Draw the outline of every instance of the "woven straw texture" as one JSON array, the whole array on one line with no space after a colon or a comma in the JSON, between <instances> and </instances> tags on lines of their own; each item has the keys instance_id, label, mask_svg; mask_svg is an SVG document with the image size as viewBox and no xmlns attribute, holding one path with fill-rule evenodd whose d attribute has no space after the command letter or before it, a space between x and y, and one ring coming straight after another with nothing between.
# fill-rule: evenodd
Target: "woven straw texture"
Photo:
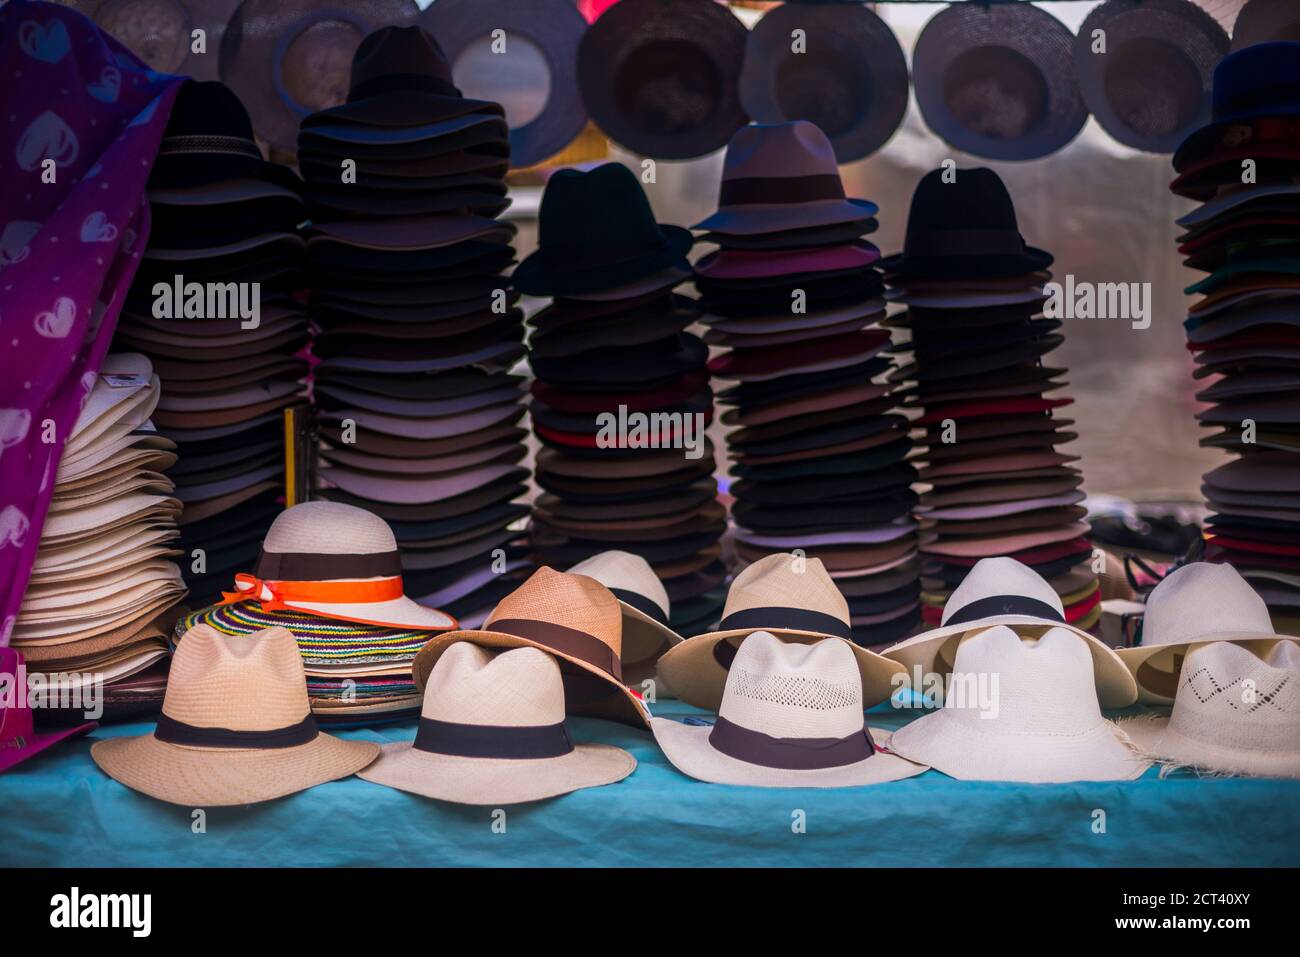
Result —
<instances>
[{"instance_id":1,"label":"woven straw texture","mask_svg":"<svg viewBox=\"0 0 1300 957\"><path fill-rule=\"evenodd\" d=\"M391 530L381 518L363 509L344 504L324 501L312 501L295 505L278 515L266 535L263 547L268 553L372 554L396 550L396 542Z\"/></svg>"},{"instance_id":2,"label":"woven straw texture","mask_svg":"<svg viewBox=\"0 0 1300 957\"><path fill-rule=\"evenodd\" d=\"M609 588L629 591L649 599L668 617L671 612L670 599L662 583L648 562L640 556L624 551L610 550L591 557L570 568L568 573L589 576ZM631 664L651 666L645 677L652 676L654 662L670 647L683 641L681 636L630 605L620 603L623 615L622 632L622 658L625 682L633 683L634 679L627 666Z\"/></svg>"}]
</instances>

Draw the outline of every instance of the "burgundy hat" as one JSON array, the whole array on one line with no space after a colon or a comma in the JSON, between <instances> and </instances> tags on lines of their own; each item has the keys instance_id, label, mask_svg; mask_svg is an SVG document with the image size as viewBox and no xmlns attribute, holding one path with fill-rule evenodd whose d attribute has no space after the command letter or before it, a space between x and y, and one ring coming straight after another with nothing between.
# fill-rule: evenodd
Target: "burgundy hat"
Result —
<instances>
[{"instance_id":1,"label":"burgundy hat","mask_svg":"<svg viewBox=\"0 0 1300 957\"><path fill-rule=\"evenodd\" d=\"M22 655L16 648L0 647L0 773L11 768L68 737L88 731L99 725L93 721L47 733L36 733L27 695L26 673Z\"/></svg>"}]
</instances>

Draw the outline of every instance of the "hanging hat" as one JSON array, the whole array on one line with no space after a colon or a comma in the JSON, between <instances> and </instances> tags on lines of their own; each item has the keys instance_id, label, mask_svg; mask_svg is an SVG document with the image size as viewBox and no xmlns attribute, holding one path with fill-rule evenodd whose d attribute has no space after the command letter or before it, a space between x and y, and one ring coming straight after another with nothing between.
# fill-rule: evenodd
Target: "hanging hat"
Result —
<instances>
[{"instance_id":1,"label":"hanging hat","mask_svg":"<svg viewBox=\"0 0 1300 957\"><path fill-rule=\"evenodd\" d=\"M965 635L1004 624L1031 638L1037 631L1058 627L1081 637L1092 655L1098 696L1104 707L1125 707L1137 700L1137 687L1115 651L1084 631L1066 623L1063 601L1049 583L1027 566L1009 557L992 557L979 560L949 597L944 607L940 626L888 648L885 656L904 665L909 675L918 667L926 674L933 672L943 674L953 671Z\"/></svg>"},{"instance_id":2,"label":"hanging hat","mask_svg":"<svg viewBox=\"0 0 1300 957\"><path fill-rule=\"evenodd\" d=\"M1038 639L1025 641L1009 627L990 627L964 640L958 648L943 708L923 716L895 732L889 745L896 753L961 780L993 780L1038 783L1135 779L1150 766L1127 746L1114 724L1103 719L1092 679L1093 660L1073 629L1051 627Z\"/></svg>"},{"instance_id":3,"label":"hanging hat","mask_svg":"<svg viewBox=\"0 0 1300 957\"><path fill-rule=\"evenodd\" d=\"M102 770L117 781L157 799L184 806L201 807L251 804L277 798L358 772L380 753L375 742L342 740L320 732L310 712L305 675L298 647L290 631L276 627L247 636L222 635L203 624L184 634L172 661L162 713L155 731L149 735L101 740L92 747L91 756Z\"/></svg>"},{"instance_id":4,"label":"hanging hat","mask_svg":"<svg viewBox=\"0 0 1300 957\"><path fill-rule=\"evenodd\" d=\"M306 115L345 102L353 55L363 39L382 26L413 23L419 9L413 0L244 0L229 22L220 50L220 75L247 106L258 135L274 149L293 154L300 121Z\"/></svg>"},{"instance_id":5,"label":"hanging hat","mask_svg":"<svg viewBox=\"0 0 1300 957\"><path fill-rule=\"evenodd\" d=\"M944 170L932 170L920 180L912 197L903 252L882 259L879 266L886 272L908 277L952 279L962 277L1018 276L1047 268L1054 259L1048 252L1026 245L1020 233L1012 198L997 173L987 168L956 169L954 182L944 182Z\"/></svg>"},{"instance_id":6,"label":"hanging hat","mask_svg":"<svg viewBox=\"0 0 1300 957\"><path fill-rule=\"evenodd\" d=\"M533 166L561 151L581 133L587 122L577 81L577 49L588 24L570 0L532 0L526 4L505 0L438 0L420 15L420 24L432 33L454 67L458 83L472 95L503 103L510 127L511 161L514 167ZM494 31L504 31L504 51L496 52L492 47Z\"/></svg>"},{"instance_id":7,"label":"hanging hat","mask_svg":"<svg viewBox=\"0 0 1300 957\"><path fill-rule=\"evenodd\" d=\"M712 726L690 725L658 717L651 721L656 740L674 766L695 779L716 783L768 787L849 787L903 779L923 772L926 768L881 750L889 742L889 732L867 727L863 717L864 703L860 673L852 652L841 642L825 641L810 645L785 643L766 631L755 631L740 644L728 674L717 717Z\"/></svg>"},{"instance_id":8,"label":"hanging hat","mask_svg":"<svg viewBox=\"0 0 1300 957\"><path fill-rule=\"evenodd\" d=\"M1231 47L1234 52L1255 44L1279 41L1300 42L1300 8L1291 0L1249 0L1240 10L1233 25Z\"/></svg>"},{"instance_id":9,"label":"hanging hat","mask_svg":"<svg viewBox=\"0 0 1300 957\"><path fill-rule=\"evenodd\" d=\"M548 181L541 201L538 249L517 266L512 276L512 285L525 294L540 296L565 296L620 287L679 265L686 269L684 258L694 241L689 231L679 226L656 223L652 209L634 173L619 163L606 163L588 172L572 169L559 170Z\"/></svg>"},{"instance_id":10,"label":"hanging hat","mask_svg":"<svg viewBox=\"0 0 1300 957\"><path fill-rule=\"evenodd\" d=\"M1029 160L1049 155L1068 144L1082 128L1089 114L1078 88L1071 55L1074 38L1067 27L1049 13L1029 3L961 3L948 6L929 21L918 36L913 52L913 81L918 104L928 126L945 142L972 155L997 160Z\"/></svg>"},{"instance_id":11,"label":"hanging hat","mask_svg":"<svg viewBox=\"0 0 1300 957\"><path fill-rule=\"evenodd\" d=\"M622 677L622 612L618 599L604 586L589 577L558 572L544 565L496 605L480 629L452 631L429 640L413 663L416 687L423 690L438 659L456 642L467 641L497 650L532 646L552 654L562 662L568 713L584 713L616 720L639 727L648 727L648 712L636 694L627 688Z\"/></svg>"},{"instance_id":12,"label":"hanging hat","mask_svg":"<svg viewBox=\"0 0 1300 957\"><path fill-rule=\"evenodd\" d=\"M217 79L220 44L228 22L241 0L80 0L71 4L138 56L148 67L157 72L188 76L199 81ZM193 31L200 29L205 33L205 53L193 53Z\"/></svg>"},{"instance_id":13,"label":"hanging hat","mask_svg":"<svg viewBox=\"0 0 1300 957\"><path fill-rule=\"evenodd\" d=\"M798 120L786 123L748 125L737 131L729 143L724 160L717 212L691 227L726 234L751 234L862 222L879 212L875 202L846 198L833 147L823 132L814 123Z\"/></svg>"},{"instance_id":14,"label":"hanging hat","mask_svg":"<svg viewBox=\"0 0 1300 957\"><path fill-rule=\"evenodd\" d=\"M1215 773L1300 778L1300 647L1294 639L1277 642L1263 657L1231 642L1209 642L1188 652L1170 716L1149 715L1122 722L1120 726L1140 753L1171 767L1186 766Z\"/></svg>"},{"instance_id":15,"label":"hanging hat","mask_svg":"<svg viewBox=\"0 0 1300 957\"><path fill-rule=\"evenodd\" d=\"M285 608L309 612L324 617L375 625L443 630L457 627L456 619L440 611L422 606L404 595L401 560L392 531L384 520L363 509L341 503L317 501L295 505L278 515L267 532L253 574L236 574L234 592L225 593L225 603L257 600L265 612Z\"/></svg>"},{"instance_id":16,"label":"hanging hat","mask_svg":"<svg viewBox=\"0 0 1300 957\"><path fill-rule=\"evenodd\" d=\"M1169 705L1174 703L1185 658L1196 644L1225 641L1244 642L1259 655L1287 636L1276 634L1266 604L1232 565L1196 562L1182 566L1166 576L1149 594L1141 626L1141 644L1117 651L1120 658L1135 676L1143 704Z\"/></svg>"},{"instance_id":17,"label":"hanging hat","mask_svg":"<svg viewBox=\"0 0 1300 957\"><path fill-rule=\"evenodd\" d=\"M716 711L723 698L728 671L741 641L755 631L764 630L783 640L807 645L828 638L840 640L850 647L857 662L867 707L886 701L906 678L901 666L851 642L852 630L848 604L821 561L778 552L753 563L737 574L728 591L721 621L715 631L692 637L670 649L660 660L659 672L681 699L694 706Z\"/></svg>"},{"instance_id":18,"label":"hanging hat","mask_svg":"<svg viewBox=\"0 0 1300 957\"><path fill-rule=\"evenodd\" d=\"M92 730L98 726L95 721L85 722L51 732L37 733L34 729L22 653L12 647L0 647L0 774L49 748L66 738Z\"/></svg>"},{"instance_id":19,"label":"hanging hat","mask_svg":"<svg viewBox=\"0 0 1300 957\"><path fill-rule=\"evenodd\" d=\"M632 153L663 159L686 159L706 155L724 146L733 133L747 121L737 88L745 52L747 29L725 5L709 0L621 0L592 24L583 36L578 53L578 78L588 113L605 134Z\"/></svg>"},{"instance_id":20,"label":"hanging hat","mask_svg":"<svg viewBox=\"0 0 1300 957\"><path fill-rule=\"evenodd\" d=\"M908 105L909 81L906 59L895 35L880 17L860 3L837 3L814 6L787 3L767 12L749 34L740 82L740 96L746 112L757 122L776 123L798 119L811 121L829 137L839 164L849 163L875 152L892 136L902 122ZM793 30L803 31L807 47L799 52L791 50Z\"/></svg>"},{"instance_id":21,"label":"hanging hat","mask_svg":"<svg viewBox=\"0 0 1300 957\"><path fill-rule=\"evenodd\" d=\"M365 780L439 800L472 805L504 806L539 800L623 780L635 770L637 763L629 752L604 744L574 744L565 725L565 689L556 659L534 648L522 647L496 654L463 640L452 644L438 659L426 681L421 716L414 741L386 744L378 760L361 775Z\"/></svg>"},{"instance_id":22,"label":"hanging hat","mask_svg":"<svg viewBox=\"0 0 1300 957\"><path fill-rule=\"evenodd\" d=\"M1148 152L1171 153L1188 134L1208 120L1213 71L1228 49L1228 36L1211 15L1188 0L1108 0L1090 12L1074 40L1074 63L1084 101L1105 130L1120 143ZM1105 53L1093 52L1095 30L1104 32Z\"/></svg>"}]
</instances>

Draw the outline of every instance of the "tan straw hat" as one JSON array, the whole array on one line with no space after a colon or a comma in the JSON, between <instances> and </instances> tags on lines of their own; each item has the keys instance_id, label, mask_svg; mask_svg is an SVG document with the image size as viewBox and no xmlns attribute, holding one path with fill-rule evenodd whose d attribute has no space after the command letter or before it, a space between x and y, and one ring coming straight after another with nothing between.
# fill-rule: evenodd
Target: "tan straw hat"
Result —
<instances>
[{"instance_id":1,"label":"tan straw hat","mask_svg":"<svg viewBox=\"0 0 1300 957\"><path fill-rule=\"evenodd\" d=\"M554 655L562 666L567 713L606 718L648 729L649 712L638 696L626 686L621 675L622 611L618 599L602 584L586 576L559 572L543 565L515 590L501 600L486 619L482 629L453 631L433 637L420 651L413 664L415 686L423 692L438 659L456 642L466 641L490 648L505 649L531 646Z\"/></svg>"},{"instance_id":2,"label":"tan straw hat","mask_svg":"<svg viewBox=\"0 0 1300 957\"><path fill-rule=\"evenodd\" d=\"M380 758L361 775L366 780L444 801L477 805L506 805L533 801L620 781L632 773L637 763L630 753L609 745L572 743L565 725L565 692L557 659L535 648L525 647L495 654L469 642L455 642L440 656L427 680L418 731L414 742L385 744Z\"/></svg>"},{"instance_id":3,"label":"tan straw hat","mask_svg":"<svg viewBox=\"0 0 1300 957\"><path fill-rule=\"evenodd\" d=\"M889 740L889 732L866 727L859 666L845 643L827 640L810 645L785 643L767 632L756 631L743 641L729 670L717 719L712 727L689 725L662 718L652 719L654 735L670 761L686 775L709 782L770 787L845 787L897 780L921 773L926 768L880 750Z\"/></svg>"},{"instance_id":4,"label":"tan straw hat","mask_svg":"<svg viewBox=\"0 0 1300 957\"><path fill-rule=\"evenodd\" d=\"M754 632L763 630L786 642L808 644L834 637L848 645L856 658L866 707L885 701L907 680L903 667L851 642L849 605L820 560L779 553L761 558L739 573L730 586L718 630L693 637L670 649L660 660L659 672L679 698L694 706L716 711L723 700L726 677L741 641Z\"/></svg>"},{"instance_id":5,"label":"tan straw hat","mask_svg":"<svg viewBox=\"0 0 1300 957\"><path fill-rule=\"evenodd\" d=\"M356 773L380 753L374 742L345 741L320 732L310 713L304 670L297 644L291 632L278 626L246 636L223 635L202 624L184 634L173 659L161 716L152 735L112 738L94 743L90 754L102 770L121 783L163 801L193 807L249 804L277 798Z\"/></svg>"},{"instance_id":6,"label":"tan straw hat","mask_svg":"<svg viewBox=\"0 0 1300 957\"><path fill-rule=\"evenodd\" d=\"M1092 635L1067 623L1061 598L1049 584L1029 567L1009 557L993 557L980 560L946 601L940 626L886 649L885 656L903 664L911 677L919 666L922 673L952 673L959 643L968 635L999 625L1008 626L1025 638L1038 637L1045 629L1064 628L1084 639L1092 655L1098 696L1103 707L1123 708L1137 701L1137 687L1117 653Z\"/></svg>"},{"instance_id":7,"label":"tan straw hat","mask_svg":"<svg viewBox=\"0 0 1300 957\"><path fill-rule=\"evenodd\" d=\"M1174 702L1183 661L1194 643L1228 641L1244 643L1259 656L1285 637L1276 633L1266 603L1231 565L1198 562L1185 565L1168 574L1149 594L1142 620L1140 646L1119 649L1118 655L1136 679L1142 704L1170 706Z\"/></svg>"}]
</instances>

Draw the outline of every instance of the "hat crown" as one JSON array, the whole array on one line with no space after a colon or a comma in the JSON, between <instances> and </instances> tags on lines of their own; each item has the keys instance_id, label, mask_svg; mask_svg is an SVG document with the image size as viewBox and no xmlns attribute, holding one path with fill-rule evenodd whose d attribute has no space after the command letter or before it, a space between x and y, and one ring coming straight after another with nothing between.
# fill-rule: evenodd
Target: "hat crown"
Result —
<instances>
[{"instance_id":1,"label":"hat crown","mask_svg":"<svg viewBox=\"0 0 1300 957\"><path fill-rule=\"evenodd\" d=\"M726 598L723 617L756 608L795 608L823 613L848 624L850 620L848 603L819 559L802 557L784 553L776 553L765 557L743 569L732 582Z\"/></svg>"},{"instance_id":2,"label":"hat crown","mask_svg":"<svg viewBox=\"0 0 1300 957\"><path fill-rule=\"evenodd\" d=\"M1300 43L1288 41L1256 43L1231 53L1219 63L1214 72L1212 95L1212 117L1217 120L1243 113L1277 107L1287 107L1300 97L1300 80L1297 76L1296 63L1300 61Z\"/></svg>"},{"instance_id":3,"label":"hat crown","mask_svg":"<svg viewBox=\"0 0 1300 957\"><path fill-rule=\"evenodd\" d=\"M917 242L919 238L934 232L967 229L1018 231L1018 222L1013 201L1004 183L995 171L987 168L978 167L956 170L953 182L944 182L944 170L938 169L929 172L920 180L912 197L906 230L905 249ZM973 246L967 254L977 255L984 251Z\"/></svg>"},{"instance_id":4,"label":"hat crown","mask_svg":"<svg viewBox=\"0 0 1300 957\"><path fill-rule=\"evenodd\" d=\"M1142 623L1142 645L1147 646L1210 640L1238 635L1268 636L1274 631L1266 603L1231 565L1196 562L1176 569L1157 584L1148 597Z\"/></svg>"},{"instance_id":5,"label":"hat crown","mask_svg":"<svg viewBox=\"0 0 1300 957\"><path fill-rule=\"evenodd\" d=\"M435 92L453 96L460 95L453 82L451 64L435 38L420 26L387 26L374 31L364 38L354 53L348 98L349 103L381 91L375 87L382 84L385 91L407 89L417 91Z\"/></svg>"},{"instance_id":6,"label":"hat crown","mask_svg":"<svg viewBox=\"0 0 1300 957\"><path fill-rule=\"evenodd\" d=\"M304 720L310 712L302 659L295 638L286 628L274 627L243 636L221 634L208 625L197 625L182 636L172 661L162 711L171 719L199 727L246 731L266 731L292 726Z\"/></svg>"},{"instance_id":7,"label":"hat crown","mask_svg":"<svg viewBox=\"0 0 1300 957\"><path fill-rule=\"evenodd\" d=\"M17 739L28 739L34 731L33 719L28 700L26 684L18 684L18 675L23 659L20 651L10 647L0 647L0 747ZM12 705L5 699L10 695L14 696Z\"/></svg>"},{"instance_id":8,"label":"hat crown","mask_svg":"<svg viewBox=\"0 0 1300 957\"><path fill-rule=\"evenodd\" d=\"M165 133L166 138L186 136L223 136L254 142L254 134L250 117L239 97L225 84L217 80L203 81L189 79L184 82L177 94Z\"/></svg>"},{"instance_id":9,"label":"hat crown","mask_svg":"<svg viewBox=\"0 0 1300 957\"><path fill-rule=\"evenodd\" d=\"M1007 556L980 559L956 588L945 604L942 619L943 626L963 608L975 602L1003 596L1029 598L1048 605L1064 620L1064 607L1059 595L1043 578L1026 565ZM1017 614L1008 609L1005 614ZM995 610L989 614L1003 613Z\"/></svg>"},{"instance_id":10,"label":"hat crown","mask_svg":"<svg viewBox=\"0 0 1300 957\"><path fill-rule=\"evenodd\" d=\"M323 501L311 501L294 505L277 516L267 532L263 545L263 553L300 553L338 555L357 554L373 554L396 551L397 545L392 530L383 519L364 509L342 503Z\"/></svg>"},{"instance_id":11,"label":"hat crown","mask_svg":"<svg viewBox=\"0 0 1300 957\"><path fill-rule=\"evenodd\" d=\"M1245 753L1296 752L1300 747L1300 675L1294 641L1284 641L1275 646L1270 656L1275 662L1263 660L1247 648L1228 642L1215 642L1199 646L1187 656L1170 718L1170 729L1192 740Z\"/></svg>"},{"instance_id":12,"label":"hat crown","mask_svg":"<svg viewBox=\"0 0 1300 957\"><path fill-rule=\"evenodd\" d=\"M863 729L864 707L860 673L852 650L842 641L825 640L806 645L782 642L766 631L755 631L742 642L729 670L718 714L724 719L747 729L780 738L844 738Z\"/></svg>"},{"instance_id":13,"label":"hat crown","mask_svg":"<svg viewBox=\"0 0 1300 957\"><path fill-rule=\"evenodd\" d=\"M539 249L549 259L567 259L588 252L605 256L618 249L655 248L666 240L636 175L622 164L610 162L589 171L563 168L550 177L544 190L539 216Z\"/></svg>"},{"instance_id":14,"label":"hat crown","mask_svg":"<svg viewBox=\"0 0 1300 957\"><path fill-rule=\"evenodd\" d=\"M563 722L565 717L565 695L559 666L552 656L536 648L518 648L495 654L470 642L458 642L451 645L436 662L427 682L422 707L422 717L450 723L504 727L526 727L549 726Z\"/></svg>"},{"instance_id":15,"label":"hat crown","mask_svg":"<svg viewBox=\"0 0 1300 957\"><path fill-rule=\"evenodd\" d=\"M825 133L813 123L803 120L782 123L750 124L737 130L729 142L724 159L723 180L829 175L840 176L833 148Z\"/></svg>"},{"instance_id":16,"label":"hat crown","mask_svg":"<svg viewBox=\"0 0 1300 957\"><path fill-rule=\"evenodd\" d=\"M590 577L557 571L547 566L542 566L514 591L500 601L486 620L483 628L490 631L494 623L509 620L535 621L567 628L590 635L611 648L616 657L622 655L622 612L617 598L602 584Z\"/></svg>"},{"instance_id":17,"label":"hat crown","mask_svg":"<svg viewBox=\"0 0 1300 957\"><path fill-rule=\"evenodd\" d=\"M641 556L621 550L608 550L588 558L570 568L569 574L582 575L592 578L612 591L629 591L649 599L667 615L670 613L670 600L665 588L648 561Z\"/></svg>"}]
</instances>

